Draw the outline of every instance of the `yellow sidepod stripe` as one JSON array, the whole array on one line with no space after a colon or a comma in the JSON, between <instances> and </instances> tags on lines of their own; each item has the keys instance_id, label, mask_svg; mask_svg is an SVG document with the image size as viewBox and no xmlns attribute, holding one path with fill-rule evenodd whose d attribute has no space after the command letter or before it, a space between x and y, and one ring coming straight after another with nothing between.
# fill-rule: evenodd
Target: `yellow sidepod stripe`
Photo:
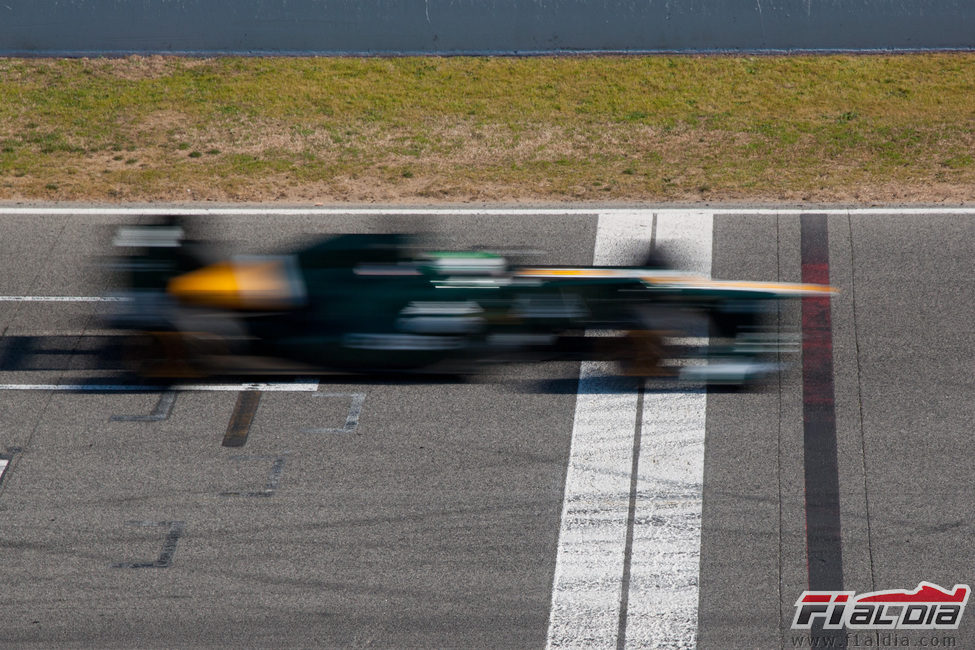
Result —
<instances>
[{"instance_id":1,"label":"yellow sidepod stripe","mask_svg":"<svg viewBox=\"0 0 975 650\"><path fill-rule=\"evenodd\" d=\"M225 309L279 309L291 306L296 302L296 296L283 261L276 260L249 260L218 263L181 275L169 281L167 288L168 293L183 302Z\"/></svg>"},{"instance_id":2,"label":"yellow sidepod stripe","mask_svg":"<svg viewBox=\"0 0 975 650\"><path fill-rule=\"evenodd\" d=\"M759 282L725 281L711 281L712 286L720 288L765 291L769 291L781 293L798 294L819 293L832 294L839 293L835 288L827 285L792 283Z\"/></svg>"},{"instance_id":3,"label":"yellow sidepod stripe","mask_svg":"<svg viewBox=\"0 0 975 650\"><path fill-rule=\"evenodd\" d=\"M835 294L839 291L833 287L824 285L793 283L763 282L712 280L705 278L682 278L645 276L641 279L648 285L661 285L681 289L708 289L734 291L775 293L784 296L800 296L812 294Z\"/></svg>"},{"instance_id":4,"label":"yellow sidepod stripe","mask_svg":"<svg viewBox=\"0 0 975 650\"><path fill-rule=\"evenodd\" d=\"M523 276L556 277L617 277L620 275L615 269L571 268L524 268L517 271L516 275Z\"/></svg>"},{"instance_id":5,"label":"yellow sidepod stripe","mask_svg":"<svg viewBox=\"0 0 975 650\"><path fill-rule=\"evenodd\" d=\"M170 280L167 287L167 292L172 296L182 301L197 304L207 304L224 307L227 301L238 302L238 286L233 265L227 262L221 262L176 277Z\"/></svg>"},{"instance_id":6,"label":"yellow sidepod stripe","mask_svg":"<svg viewBox=\"0 0 975 650\"><path fill-rule=\"evenodd\" d=\"M792 296L798 296L810 294L837 293L837 289L822 285L790 283L735 281L712 280L705 277L692 275L678 270L664 271L653 269L629 268L546 267L530 267L516 270L515 275L521 277L534 277L557 278L569 277L578 278L630 278L639 279L646 284L681 289L717 289L735 291L749 291L768 292Z\"/></svg>"},{"instance_id":7,"label":"yellow sidepod stripe","mask_svg":"<svg viewBox=\"0 0 975 650\"><path fill-rule=\"evenodd\" d=\"M800 296L814 294L834 294L839 292L834 288L822 285L790 283L711 280L705 277L691 275L678 270L664 271L653 269L628 268L546 267L530 267L516 270L515 276L522 277L563 278L630 278L639 279L647 285L686 290L700 289L709 290L743 291L772 293L784 296Z\"/></svg>"}]
</instances>

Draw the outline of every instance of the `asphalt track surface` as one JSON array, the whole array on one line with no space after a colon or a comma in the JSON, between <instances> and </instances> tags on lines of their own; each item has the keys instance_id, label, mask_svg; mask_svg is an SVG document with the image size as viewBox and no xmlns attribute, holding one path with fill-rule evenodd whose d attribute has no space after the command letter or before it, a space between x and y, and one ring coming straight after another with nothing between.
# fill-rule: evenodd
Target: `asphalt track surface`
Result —
<instances>
[{"instance_id":1,"label":"asphalt track surface","mask_svg":"<svg viewBox=\"0 0 975 650\"><path fill-rule=\"evenodd\" d=\"M539 264L637 263L646 250L693 221L711 238L686 250L716 278L798 281L825 258L829 281L841 291L829 304L828 329L796 304L780 313L781 326L805 330L807 342L827 332L829 347L811 345L765 390L733 393L633 382L575 362L516 366L467 382L322 379L320 383L205 386L172 393L120 390L111 360L98 355L97 315L106 286L98 257L107 253L111 229L137 219L120 211L0 212L0 647L613 647L808 648L810 636L790 629L798 596L806 589L912 590L923 580L948 588L972 582L975 486L970 449L973 419L975 214L948 210L628 210L593 210L244 212L192 217L238 252L278 250L311 233L434 230L444 246L536 249ZM967 613L957 630L857 633L834 647L975 647L975 621ZM619 432L622 443L601 460L618 468L596 474L624 486L621 494L576 482L587 435ZM587 563L573 564L571 543L595 543ZM679 500L661 478L683 462ZM688 438L655 449L665 426ZM831 387L832 400L810 398L810 386ZM596 506L573 512L576 490Z\"/></svg>"}]
</instances>

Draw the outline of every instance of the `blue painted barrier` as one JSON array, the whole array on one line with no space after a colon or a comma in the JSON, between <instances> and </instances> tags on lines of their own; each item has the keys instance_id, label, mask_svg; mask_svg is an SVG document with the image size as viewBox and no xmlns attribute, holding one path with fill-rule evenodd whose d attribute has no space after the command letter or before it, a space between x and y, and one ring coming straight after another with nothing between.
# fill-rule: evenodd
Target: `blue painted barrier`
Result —
<instances>
[{"instance_id":1,"label":"blue painted barrier","mask_svg":"<svg viewBox=\"0 0 975 650\"><path fill-rule=\"evenodd\" d=\"M407 54L714 51L975 49L975 3L971 0L0 0L0 55L95 55L135 53L238 54Z\"/></svg>"}]
</instances>

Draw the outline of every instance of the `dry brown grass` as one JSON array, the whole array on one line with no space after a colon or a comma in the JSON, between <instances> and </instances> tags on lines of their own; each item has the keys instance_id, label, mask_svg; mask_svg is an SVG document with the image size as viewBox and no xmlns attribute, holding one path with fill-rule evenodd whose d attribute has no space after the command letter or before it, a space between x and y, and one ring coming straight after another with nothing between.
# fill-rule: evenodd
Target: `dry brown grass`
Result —
<instances>
[{"instance_id":1,"label":"dry brown grass","mask_svg":"<svg viewBox=\"0 0 975 650\"><path fill-rule=\"evenodd\" d=\"M975 55L916 56L453 59L182 59L160 57L84 60L0 60L0 200L178 201L182 200L326 202L533 201L664 201L965 202L975 197Z\"/></svg>"}]
</instances>

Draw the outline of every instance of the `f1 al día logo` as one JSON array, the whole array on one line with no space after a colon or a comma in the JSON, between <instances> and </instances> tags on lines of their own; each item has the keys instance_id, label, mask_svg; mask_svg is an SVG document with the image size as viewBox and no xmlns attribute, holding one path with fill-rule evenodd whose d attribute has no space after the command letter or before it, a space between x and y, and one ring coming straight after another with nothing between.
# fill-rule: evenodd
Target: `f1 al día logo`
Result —
<instances>
[{"instance_id":1,"label":"f1 al d\u00eda logo","mask_svg":"<svg viewBox=\"0 0 975 650\"><path fill-rule=\"evenodd\" d=\"M969 585L956 584L950 591L932 583L922 581L914 591L898 590L877 591L860 594L850 591L804 591L795 604L796 613L792 623L792 629L810 629L815 621L821 621L823 629L838 629L845 628L853 630L868 629L943 630L958 628L971 591Z\"/></svg>"}]
</instances>

